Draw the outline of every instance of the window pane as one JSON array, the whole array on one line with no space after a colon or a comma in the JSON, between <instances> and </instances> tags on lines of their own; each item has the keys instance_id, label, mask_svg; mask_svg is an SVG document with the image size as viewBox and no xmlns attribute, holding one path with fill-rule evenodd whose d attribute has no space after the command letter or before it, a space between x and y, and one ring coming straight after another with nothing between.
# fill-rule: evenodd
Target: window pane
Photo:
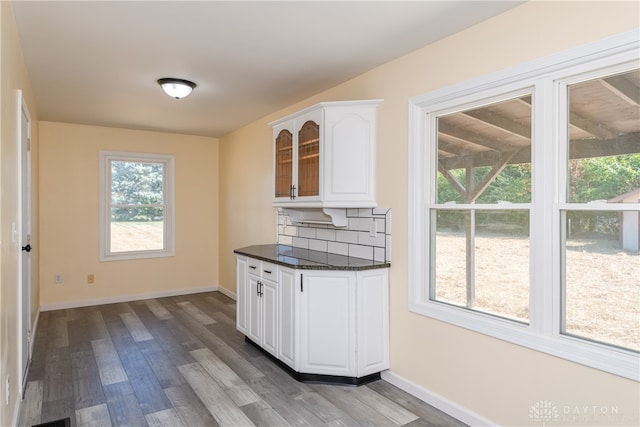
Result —
<instances>
[{"instance_id":1,"label":"window pane","mask_svg":"<svg viewBox=\"0 0 640 427\"><path fill-rule=\"evenodd\" d=\"M640 216L638 211L611 212L595 211L569 211L564 214L566 227L564 251L565 257L564 276L564 333L640 351L640 252L638 251Z\"/></svg>"},{"instance_id":2,"label":"window pane","mask_svg":"<svg viewBox=\"0 0 640 427\"><path fill-rule=\"evenodd\" d=\"M640 70L635 70L622 74L609 76L572 85L568 87L569 105L569 152L567 201L575 203L583 203L598 200L621 203L640 203L640 108Z\"/></svg>"},{"instance_id":3,"label":"window pane","mask_svg":"<svg viewBox=\"0 0 640 427\"><path fill-rule=\"evenodd\" d=\"M164 212L163 208L111 208L111 252L145 251L148 250L160 250L164 249Z\"/></svg>"},{"instance_id":4,"label":"window pane","mask_svg":"<svg viewBox=\"0 0 640 427\"><path fill-rule=\"evenodd\" d=\"M304 123L298 134L298 196L315 196L319 195L319 125L311 120Z\"/></svg>"},{"instance_id":5,"label":"window pane","mask_svg":"<svg viewBox=\"0 0 640 427\"><path fill-rule=\"evenodd\" d=\"M433 210L435 217L435 235L432 239L432 252L435 260L434 289L433 299L487 313L528 323L529 313L529 212L521 210L501 210L497 211L481 210Z\"/></svg>"},{"instance_id":6,"label":"window pane","mask_svg":"<svg viewBox=\"0 0 640 427\"><path fill-rule=\"evenodd\" d=\"M437 203L455 202L462 203L496 203L501 200L516 203L529 203L531 199L531 96L524 96L473 109L437 117L438 143Z\"/></svg>"},{"instance_id":7,"label":"window pane","mask_svg":"<svg viewBox=\"0 0 640 427\"><path fill-rule=\"evenodd\" d=\"M163 204L163 177L164 169L162 163L131 162L123 161L111 161L111 204L117 205Z\"/></svg>"},{"instance_id":8,"label":"window pane","mask_svg":"<svg viewBox=\"0 0 640 427\"><path fill-rule=\"evenodd\" d=\"M291 132L285 129L281 131L276 139L276 161L275 182L276 186L275 193L275 197L291 197L291 187L293 179L293 165L292 161L293 147L293 137Z\"/></svg>"}]
</instances>

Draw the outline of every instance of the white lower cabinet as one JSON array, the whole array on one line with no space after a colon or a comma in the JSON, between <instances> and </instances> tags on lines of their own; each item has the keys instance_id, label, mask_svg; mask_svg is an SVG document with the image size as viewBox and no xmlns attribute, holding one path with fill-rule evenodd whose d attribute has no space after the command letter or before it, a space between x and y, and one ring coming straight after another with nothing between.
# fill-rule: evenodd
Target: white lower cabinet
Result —
<instances>
[{"instance_id":1,"label":"white lower cabinet","mask_svg":"<svg viewBox=\"0 0 640 427\"><path fill-rule=\"evenodd\" d=\"M253 341L267 351L275 356L278 354L278 342L279 338L278 323L279 306L278 295L278 287L276 282L248 272L245 279L238 278L238 290L242 287L241 282L246 283L245 302L242 307L246 311L247 325L243 333ZM238 301L241 300L238 293ZM247 265L251 266L250 261Z\"/></svg>"},{"instance_id":2,"label":"white lower cabinet","mask_svg":"<svg viewBox=\"0 0 640 427\"><path fill-rule=\"evenodd\" d=\"M294 269L258 261L238 254L237 329L258 345L299 374L336 377L361 378L389 368L388 333L388 268L355 271L319 270ZM265 271L269 271L268 279L264 279Z\"/></svg>"},{"instance_id":3,"label":"white lower cabinet","mask_svg":"<svg viewBox=\"0 0 640 427\"><path fill-rule=\"evenodd\" d=\"M301 284L299 296L300 315L299 319L300 357L299 372L343 376L356 376L356 312L355 308L356 288L355 284L356 280L355 273L348 271L320 271L306 270L301 273Z\"/></svg>"}]
</instances>

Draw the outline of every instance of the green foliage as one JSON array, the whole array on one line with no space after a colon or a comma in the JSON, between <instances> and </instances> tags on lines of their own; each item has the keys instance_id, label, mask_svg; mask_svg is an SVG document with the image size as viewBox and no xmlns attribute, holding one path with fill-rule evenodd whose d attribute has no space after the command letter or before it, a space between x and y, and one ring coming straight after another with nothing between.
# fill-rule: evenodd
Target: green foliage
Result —
<instances>
[{"instance_id":1,"label":"green foliage","mask_svg":"<svg viewBox=\"0 0 640 427\"><path fill-rule=\"evenodd\" d=\"M640 154L601 157L571 160L569 166L570 182L568 198L569 202L583 203L595 200L607 200L636 189L640 187Z\"/></svg>"},{"instance_id":2,"label":"green foliage","mask_svg":"<svg viewBox=\"0 0 640 427\"><path fill-rule=\"evenodd\" d=\"M112 205L119 205L112 209L112 221L161 221L163 217L163 207L149 206L163 204L163 165L159 163L150 163L114 161L111 166L112 183L111 187L112 197Z\"/></svg>"},{"instance_id":3,"label":"green foliage","mask_svg":"<svg viewBox=\"0 0 640 427\"><path fill-rule=\"evenodd\" d=\"M636 189L640 187L640 154L601 157L571 160L569 166L569 178L568 201L575 203L584 203L596 200L608 200ZM607 235L613 239L617 238L619 231L619 221L617 212L574 212L567 212L568 226L570 235L577 237L582 236Z\"/></svg>"},{"instance_id":4,"label":"green foliage","mask_svg":"<svg viewBox=\"0 0 640 427\"><path fill-rule=\"evenodd\" d=\"M567 195L569 203L584 203L596 200L607 200L636 189L640 187L640 154L625 155L571 160L568 168L569 186ZM493 181L477 199L476 203L490 204L505 201L515 203L531 203L532 173L530 164L508 165ZM585 212L569 211L567 216L570 235L600 235L617 236L619 225L617 212ZM509 210L500 214L495 211L489 215L479 211L476 217L476 225L496 221L528 231L528 216L521 211ZM455 202L465 203L463 196L458 193L442 174L437 174L437 203ZM438 225L458 231L463 224L464 213L451 211L446 214L439 210L438 217ZM474 169L474 185L479 185L492 167L480 167ZM451 175L464 187L466 182L465 169L450 170Z\"/></svg>"},{"instance_id":5,"label":"green foliage","mask_svg":"<svg viewBox=\"0 0 640 427\"><path fill-rule=\"evenodd\" d=\"M511 165L506 167L492 182L476 201L476 203L496 203L500 201L506 201L514 203L527 203L531 201L531 164L524 164L522 165ZM438 203L443 203L453 201L460 203L464 203L463 198L446 179L441 173L438 173L438 187L437 191L438 199ZM492 169L491 167L480 167L474 169L474 185L478 186ZM458 169L450 172L464 188L466 179L466 173L464 169Z\"/></svg>"}]
</instances>

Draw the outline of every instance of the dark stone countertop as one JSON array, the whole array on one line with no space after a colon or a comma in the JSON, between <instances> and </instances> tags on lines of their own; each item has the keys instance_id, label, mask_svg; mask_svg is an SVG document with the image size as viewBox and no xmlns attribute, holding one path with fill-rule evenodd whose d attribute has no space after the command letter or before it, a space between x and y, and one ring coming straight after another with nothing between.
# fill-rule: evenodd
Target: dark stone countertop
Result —
<instances>
[{"instance_id":1,"label":"dark stone countertop","mask_svg":"<svg viewBox=\"0 0 640 427\"><path fill-rule=\"evenodd\" d=\"M331 270L364 270L390 267L390 263L380 262L317 251L276 244L269 244L265 245L256 245L235 249L234 253L296 269Z\"/></svg>"}]
</instances>

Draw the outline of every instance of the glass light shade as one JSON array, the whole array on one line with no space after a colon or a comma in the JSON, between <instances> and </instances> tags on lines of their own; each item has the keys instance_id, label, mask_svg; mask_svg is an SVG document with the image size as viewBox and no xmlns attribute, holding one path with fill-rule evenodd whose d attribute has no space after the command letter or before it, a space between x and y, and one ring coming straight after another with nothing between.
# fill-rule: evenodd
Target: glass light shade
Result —
<instances>
[{"instance_id":1,"label":"glass light shade","mask_svg":"<svg viewBox=\"0 0 640 427\"><path fill-rule=\"evenodd\" d=\"M158 85L159 83L165 93L174 98L179 99L188 96L196 86L196 84L190 81L181 79L167 78L163 78L158 80Z\"/></svg>"}]
</instances>

